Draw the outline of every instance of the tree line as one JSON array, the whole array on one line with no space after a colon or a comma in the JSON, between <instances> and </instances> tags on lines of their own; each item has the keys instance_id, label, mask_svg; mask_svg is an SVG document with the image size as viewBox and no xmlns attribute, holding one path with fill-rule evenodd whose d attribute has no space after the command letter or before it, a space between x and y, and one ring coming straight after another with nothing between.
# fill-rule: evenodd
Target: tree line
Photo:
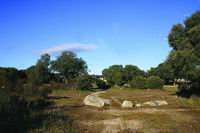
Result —
<instances>
[{"instance_id":1,"label":"tree line","mask_svg":"<svg viewBox=\"0 0 200 133\"><path fill-rule=\"evenodd\" d=\"M113 65L108 68L103 70L102 74L107 83L111 86L127 87L131 88L144 89L150 88L148 89L159 89L163 88L164 82L164 80L157 76L152 76L154 75L148 76L148 74L146 72L138 68L137 66L133 65L125 65L125 67L124 67L121 65Z\"/></svg>"}]
</instances>

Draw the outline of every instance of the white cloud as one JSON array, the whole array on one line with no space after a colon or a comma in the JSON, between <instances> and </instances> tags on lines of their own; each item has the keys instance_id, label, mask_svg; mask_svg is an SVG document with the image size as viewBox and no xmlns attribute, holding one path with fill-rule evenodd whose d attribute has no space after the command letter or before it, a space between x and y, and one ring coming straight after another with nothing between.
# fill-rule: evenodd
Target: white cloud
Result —
<instances>
[{"instance_id":1,"label":"white cloud","mask_svg":"<svg viewBox=\"0 0 200 133\"><path fill-rule=\"evenodd\" d=\"M91 51L97 48L97 46L93 44L87 44L75 43L71 43L69 44L65 44L59 45L49 48L45 49L41 51L40 50L40 54L46 54L44 53L53 54L58 53L64 51L71 51L76 53L79 52L84 52Z\"/></svg>"}]
</instances>

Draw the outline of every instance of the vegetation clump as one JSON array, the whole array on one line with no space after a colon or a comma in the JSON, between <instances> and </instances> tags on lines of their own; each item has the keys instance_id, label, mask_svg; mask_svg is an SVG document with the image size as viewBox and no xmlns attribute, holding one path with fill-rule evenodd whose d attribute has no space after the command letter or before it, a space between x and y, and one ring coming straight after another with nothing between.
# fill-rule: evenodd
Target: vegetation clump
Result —
<instances>
[{"instance_id":1,"label":"vegetation clump","mask_svg":"<svg viewBox=\"0 0 200 133\"><path fill-rule=\"evenodd\" d=\"M90 75L81 75L83 76L79 76L77 80L77 81L76 85L77 84L76 88L79 89L84 90L99 89L105 89L109 88L109 85L106 84L106 82L100 79L95 77L96 76Z\"/></svg>"},{"instance_id":2,"label":"vegetation clump","mask_svg":"<svg viewBox=\"0 0 200 133\"><path fill-rule=\"evenodd\" d=\"M151 76L147 78L147 88L152 89L162 89L164 85L164 80L159 77L155 76Z\"/></svg>"},{"instance_id":3,"label":"vegetation clump","mask_svg":"<svg viewBox=\"0 0 200 133\"><path fill-rule=\"evenodd\" d=\"M146 78L142 76L138 76L130 82L130 84L132 88L141 89L146 89L147 87L147 78Z\"/></svg>"},{"instance_id":4,"label":"vegetation clump","mask_svg":"<svg viewBox=\"0 0 200 133\"><path fill-rule=\"evenodd\" d=\"M77 81L77 88L83 90L91 90L92 89L92 85L93 79L90 75L82 75L84 76L80 76Z\"/></svg>"}]
</instances>

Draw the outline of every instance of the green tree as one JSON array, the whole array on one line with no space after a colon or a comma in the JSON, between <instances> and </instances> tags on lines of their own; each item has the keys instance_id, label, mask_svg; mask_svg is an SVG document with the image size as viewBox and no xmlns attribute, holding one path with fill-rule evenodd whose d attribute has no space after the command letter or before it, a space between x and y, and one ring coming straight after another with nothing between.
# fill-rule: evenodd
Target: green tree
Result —
<instances>
[{"instance_id":1,"label":"green tree","mask_svg":"<svg viewBox=\"0 0 200 133\"><path fill-rule=\"evenodd\" d=\"M112 75L112 71L111 70L106 68L106 70L105 68L102 72L102 74L104 78L107 82L108 84L113 85L116 83L113 81Z\"/></svg>"},{"instance_id":2,"label":"green tree","mask_svg":"<svg viewBox=\"0 0 200 133\"><path fill-rule=\"evenodd\" d=\"M184 24L178 24L173 26L170 33L169 34L168 38L169 42L170 45L173 49L168 57L167 61L171 66L174 72L174 75L176 79L184 79L185 81L184 83L186 87L182 87L179 89L183 89L186 88L190 90L195 90L195 93L200 93L200 82L200 77L199 73L200 69L200 22L200 11L197 11L185 20Z\"/></svg>"},{"instance_id":3,"label":"green tree","mask_svg":"<svg viewBox=\"0 0 200 133\"><path fill-rule=\"evenodd\" d=\"M128 82L132 80L132 79L138 76L144 76L145 72L141 70L136 66L132 65L127 65L124 67L123 74L124 72L124 77L127 83Z\"/></svg>"},{"instance_id":4,"label":"green tree","mask_svg":"<svg viewBox=\"0 0 200 133\"><path fill-rule=\"evenodd\" d=\"M44 68L48 69L50 64L50 59L51 61L50 56L49 54L44 54L42 55L41 56L41 57L37 62L36 64L39 64L43 65Z\"/></svg>"},{"instance_id":5,"label":"green tree","mask_svg":"<svg viewBox=\"0 0 200 133\"><path fill-rule=\"evenodd\" d=\"M50 78L50 72L49 68L50 62L50 56L47 54L43 54L45 55L42 55L40 59L37 61L36 65L34 65L30 67L26 70L28 81L30 83L33 85L40 85L44 83L48 83Z\"/></svg>"},{"instance_id":6,"label":"green tree","mask_svg":"<svg viewBox=\"0 0 200 133\"><path fill-rule=\"evenodd\" d=\"M77 88L83 90L91 90L92 88L92 83L94 82L94 78L92 76L88 75L82 75L78 77L77 82Z\"/></svg>"},{"instance_id":7,"label":"green tree","mask_svg":"<svg viewBox=\"0 0 200 133\"><path fill-rule=\"evenodd\" d=\"M104 78L105 78L110 85L115 85L122 86L124 83L123 67L122 65L121 65L114 65L110 66L108 69L104 69L102 73Z\"/></svg>"},{"instance_id":8,"label":"green tree","mask_svg":"<svg viewBox=\"0 0 200 133\"><path fill-rule=\"evenodd\" d=\"M8 87L11 88L15 86L15 83L16 85L19 79L18 74L18 70L15 68L4 68L0 67L0 88L4 88Z\"/></svg>"},{"instance_id":9,"label":"green tree","mask_svg":"<svg viewBox=\"0 0 200 133\"><path fill-rule=\"evenodd\" d=\"M96 85L98 89L108 89L110 86L106 84L106 82L98 78L95 78L95 85Z\"/></svg>"},{"instance_id":10,"label":"green tree","mask_svg":"<svg viewBox=\"0 0 200 133\"><path fill-rule=\"evenodd\" d=\"M155 68L151 68L147 73L147 75L148 77L153 76L157 76L163 79L166 85L167 84L173 84L175 79L174 75L174 71L169 61L167 63L167 61L165 62L160 64L156 67Z\"/></svg>"},{"instance_id":11,"label":"green tree","mask_svg":"<svg viewBox=\"0 0 200 133\"><path fill-rule=\"evenodd\" d=\"M62 52L62 53L56 60L51 62L51 69L53 72L57 72L61 74L64 78L65 79L65 83L70 83L68 82L72 81L79 76L87 73L87 65L85 61L81 58L78 58L76 54L72 52L66 51L64 52Z\"/></svg>"},{"instance_id":12,"label":"green tree","mask_svg":"<svg viewBox=\"0 0 200 133\"><path fill-rule=\"evenodd\" d=\"M50 55L46 54L41 55L41 58L37 61L36 66L36 70L39 74L39 77L38 77L41 83L48 83L50 78L50 68L49 70L50 64Z\"/></svg>"}]
</instances>

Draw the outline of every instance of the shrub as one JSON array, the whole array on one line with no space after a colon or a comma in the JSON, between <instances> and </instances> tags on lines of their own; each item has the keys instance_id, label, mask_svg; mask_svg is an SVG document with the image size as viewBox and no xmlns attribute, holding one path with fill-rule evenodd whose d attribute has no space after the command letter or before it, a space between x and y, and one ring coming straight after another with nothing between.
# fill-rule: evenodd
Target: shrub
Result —
<instances>
[{"instance_id":1,"label":"shrub","mask_svg":"<svg viewBox=\"0 0 200 133\"><path fill-rule=\"evenodd\" d=\"M141 76L138 76L130 82L131 87L133 88L142 89L146 89L147 87L147 79L146 78Z\"/></svg>"},{"instance_id":2,"label":"shrub","mask_svg":"<svg viewBox=\"0 0 200 133\"><path fill-rule=\"evenodd\" d=\"M77 81L77 89L85 90L89 90L92 89L92 85L93 79L90 75L82 75L84 76L80 76Z\"/></svg>"},{"instance_id":3,"label":"shrub","mask_svg":"<svg viewBox=\"0 0 200 133\"><path fill-rule=\"evenodd\" d=\"M0 88L0 125L0 132L19 132L19 131L24 129L26 125L25 124L27 120L28 118L29 120L29 111L27 107L26 109L26 101L20 97L21 96L15 94L10 91L13 91L9 88Z\"/></svg>"},{"instance_id":4,"label":"shrub","mask_svg":"<svg viewBox=\"0 0 200 133\"><path fill-rule=\"evenodd\" d=\"M151 76L147 78L147 87L150 89L162 89L164 85L164 80L159 77L155 76Z\"/></svg>"},{"instance_id":5,"label":"shrub","mask_svg":"<svg viewBox=\"0 0 200 133\"><path fill-rule=\"evenodd\" d=\"M128 83L130 84L131 88L136 88L136 81L137 80L133 79Z\"/></svg>"},{"instance_id":6,"label":"shrub","mask_svg":"<svg viewBox=\"0 0 200 133\"><path fill-rule=\"evenodd\" d=\"M106 82L98 78L95 78L95 83L98 89L106 89L110 87L106 84Z\"/></svg>"},{"instance_id":7,"label":"shrub","mask_svg":"<svg viewBox=\"0 0 200 133\"><path fill-rule=\"evenodd\" d=\"M25 80L25 75L18 75L19 71L17 69L11 68L0 68L0 119L0 132L24 132L31 124L32 126L32 113L37 111L41 111L40 108L45 106L39 106L40 104L44 105L47 96L50 91L47 86L39 86L32 84L28 83L24 84Z\"/></svg>"}]
</instances>

